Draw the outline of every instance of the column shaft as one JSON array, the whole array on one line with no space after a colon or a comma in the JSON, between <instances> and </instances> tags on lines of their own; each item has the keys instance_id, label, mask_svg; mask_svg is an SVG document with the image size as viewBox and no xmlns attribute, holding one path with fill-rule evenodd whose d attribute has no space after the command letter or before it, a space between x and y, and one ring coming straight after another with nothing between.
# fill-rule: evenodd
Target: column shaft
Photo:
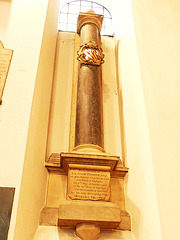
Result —
<instances>
[{"instance_id":1,"label":"column shaft","mask_svg":"<svg viewBox=\"0 0 180 240\"><path fill-rule=\"evenodd\" d=\"M101 67L94 65L87 65L83 63L80 63L79 66L78 82L77 95L76 118L75 146L86 144L93 144L98 146L103 147L103 139L102 106L102 95L101 72ZM98 28L95 24L91 23L86 23L88 24L83 25L80 31L80 44L83 45L90 41L94 41L99 44L100 40L100 36Z\"/></svg>"}]
</instances>

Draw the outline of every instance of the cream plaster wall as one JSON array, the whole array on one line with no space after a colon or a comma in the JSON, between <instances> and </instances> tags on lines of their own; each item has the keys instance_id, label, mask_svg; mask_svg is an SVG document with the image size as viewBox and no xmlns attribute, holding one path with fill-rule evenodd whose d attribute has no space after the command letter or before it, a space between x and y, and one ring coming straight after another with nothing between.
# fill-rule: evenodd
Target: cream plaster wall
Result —
<instances>
[{"instance_id":1,"label":"cream plaster wall","mask_svg":"<svg viewBox=\"0 0 180 240\"><path fill-rule=\"evenodd\" d=\"M50 105L52 84L54 69L55 50L56 48L58 14L56 10L59 6L58 1L49 0L48 5L41 48L37 72L33 100L32 104L29 128L24 164L22 177L21 188L15 232L14 239L32 239L38 225L40 211L44 206L45 202L46 190L47 172L44 166L45 156L46 152L47 136L49 117L49 111ZM27 217L28 221L24 221Z\"/></svg>"},{"instance_id":2,"label":"cream plaster wall","mask_svg":"<svg viewBox=\"0 0 180 240\"><path fill-rule=\"evenodd\" d=\"M125 157L125 161L130 170L127 179L127 183L125 187L126 193L126 206L132 217L132 239L144 239L148 240L152 239L162 239L161 232L161 227L159 217L158 206L156 192L156 187L154 179L154 174L148 126L142 86L139 62L132 15L131 1L116 1L117 6L119 3L118 15L116 11L116 17L114 20L119 23L115 30L117 39L117 54L119 78L120 108L123 108L121 119L123 123L124 129L122 129L124 138L124 143L123 143L125 152L124 157Z\"/></svg>"},{"instance_id":3,"label":"cream plaster wall","mask_svg":"<svg viewBox=\"0 0 180 240\"><path fill-rule=\"evenodd\" d=\"M179 125L179 95L178 91L179 81L179 33L179 1L140 1L132 0L132 6L134 17L134 23L132 17L131 2L122 0L105 1L100 2L109 8L113 14L117 43L117 69L120 107L119 114L121 121L122 143L123 149L122 158L130 169L126 187L126 206L132 217L132 232L103 233L99 239L119 239L154 240L179 239L179 195L178 191L179 181L179 142L180 138ZM48 103L50 96L56 33L58 6L58 1L49 1L35 0L28 1L15 0L11 1L0 1L0 37L6 48L14 49L13 57L3 97L3 104L0 108L0 155L1 163L0 186L16 186L16 191L9 235L9 240L13 239L14 231L15 235L14 239L32 239L38 220L40 210L44 203L46 182L46 173L43 167L44 160L49 107ZM39 227L35 239L60 239L76 239L74 233L58 230L54 227ZM134 30L135 25L138 47L138 53ZM47 8L49 11L46 18Z\"/></svg>"},{"instance_id":4,"label":"cream plaster wall","mask_svg":"<svg viewBox=\"0 0 180 240\"><path fill-rule=\"evenodd\" d=\"M180 30L180 2L176 0L170 1L136 1L132 1L138 48L140 62L145 105L148 122L153 163L155 175L156 188L158 199L159 212L161 224L163 240L173 239L176 240L180 239L180 234L179 230L180 222L180 209L179 205L180 199L180 179L179 175L180 169L179 159L180 153L180 96L179 92L180 86Z\"/></svg>"},{"instance_id":5,"label":"cream plaster wall","mask_svg":"<svg viewBox=\"0 0 180 240\"><path fill-rule=\"evenodd\" d=\"M69 138L70 125L71 103L72 86L73 78L73 70L74 48L74 43L75 33L58 33L57 44L57 48L55 66L53 87L51 103L51 107L49 129L48 135L47 154L47 159L51 153L68 152Z\"/></svg>"},{"instance_id":6,"label":"cream plaster wall","mask_svg":"<svg viewBox=\"0 0 180 240\"><path fill-rule=\"evenodd\" d=\"M8 240L17 239L32 239L33 235L38 223L40 209L43 207L46 188L46 173L43 167L45 154L47 126L49 115L49 102L51 91L51 86L53 69L53 65L55 50L58 14L54 9L58 8L59 1L50 1L48 6L48 1L36 0L26 1L15 0L11 1L0 1L0 39L6 48L14 49L14 52L3 96L3 103L0 107L0 158L1 162L0 175L0 186L13 186L16 188Z\"/></svg>"}]
</instances>

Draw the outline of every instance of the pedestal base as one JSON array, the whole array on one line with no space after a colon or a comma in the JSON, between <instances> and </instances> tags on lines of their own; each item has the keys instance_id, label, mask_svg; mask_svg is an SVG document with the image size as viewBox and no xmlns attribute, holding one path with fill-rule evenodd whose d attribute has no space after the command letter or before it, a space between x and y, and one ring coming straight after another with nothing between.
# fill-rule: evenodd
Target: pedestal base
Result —
<instances>
[{"instance_id":1,"label":"pedestal base","mask_svg":"<svg viewBox=\"0 0 180 240\"><path fill-rule=\"evenodd\" d=\"M67 222L67 216L61 217L64 219L59 220L59 212L60 212L59 208L45 207L42 211L40 217L40 226L58 226L58 222L60 221L61 223L66 222L66 226L62 224L61 226L67 227L70 228L69 223L68 225ZM121 221L117 228L118 230L127 231L125 230L130 231L131 229L131 218L128 212L124 210L121 210L120 213L121 217ZM116 226L116 222L112 224L114 225L112 226ZM73 224L73 226L71 228L74 228L75 224ZM107 228L103 228L105 229L109 229L108 226ZM66 208L62 206L62 208L63 208L65 209ZM101 226L103 226L102 223ZM106 224L105 225L106 227Z\"/></svg>"},{"instance_id":2,"label":"pedestal base","mask_svg":"<svg viewBox=\"0 0 180 240\"><path fill-rule=\"evenodd\" d=\"M82 223L98 225L102 229L108 230L112 229L125 230L131 230L131 217L125 209L124 184L124 177L129 170L123 166L119 157L102 154L98 154L76 153L70 153L52 154L50 157L48 162L46 162L46 166L49 172L49 178L46 207L41 211L40 225L53 226L59 226L63 228L75 228L77 225ZM103 198L103 194L107 194L107 198Z\"/></svg>"},{"instance_id":3,"label":"pedestal base","mask_svg":"<svg viewBox=\"0 0 180 240\"><path fill-rule=\"evenodd\" d=\"M77 200L73 201L72 200L68 200L60 203L59 209L58 224L59 226L66 227L75 227L77 224L85 222L86 223L92 223L100 226L101 229L116 229L120 223L121 221L120 213L120 209L116 204L109 202L97 202Z\"/></svg>"}]
</instances>

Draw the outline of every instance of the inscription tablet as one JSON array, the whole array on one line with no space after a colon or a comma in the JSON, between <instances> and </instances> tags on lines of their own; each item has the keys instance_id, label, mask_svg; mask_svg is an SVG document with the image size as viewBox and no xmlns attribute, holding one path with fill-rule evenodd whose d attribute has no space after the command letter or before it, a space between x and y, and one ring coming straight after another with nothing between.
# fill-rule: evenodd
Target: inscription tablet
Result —
<instances>
[{"instance_id":1,"label":"inscription tablet","mask_svg":"<svg viewBox=\"0 0 180 240\"><path fill-rule=\"evenodd\" d=\"M15 188L11 187L0 187L0 240L7 240L8 236L8 232L10 223L12 207L13 203Z\"/></svg>"},{"instance_id":2,"label":"inscription tablet","mask_svg":"<svg viewBox=\"0 0 180 240\"><path fill-rule=\"evenodd\" d=\"M1 41L0 44L0 105L2 102L2 97L3 91L5 84L9 68L13 52L13 50L7 49L5 49Z\"/></svg>"},{"instance_id":3,"label":"inscription tablet","mask_svg":"<svg viewBox=\"0 0 180 240\"><path fill-rule=\"evenodd\" d=\"M96 200L105 201L110 201L110 172L108 171L91 170L75 169L69 169L68 174L68 197L72 199L87 200L91 200L98 201Z\"/></svg>"}]
</instances>

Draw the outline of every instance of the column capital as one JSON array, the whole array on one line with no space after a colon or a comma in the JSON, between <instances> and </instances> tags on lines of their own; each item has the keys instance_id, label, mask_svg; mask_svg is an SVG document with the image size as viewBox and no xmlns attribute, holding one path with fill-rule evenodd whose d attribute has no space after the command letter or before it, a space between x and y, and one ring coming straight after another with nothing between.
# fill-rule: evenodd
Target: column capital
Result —
<instances>
[{"instance_id":1,"label":"column capital","mask_svg":"<svg viewBox=\"0 0 180 240\"><path fill-rule=\"evenodd\" d=\"M99 15L95 14L96 13L92 10L90 10L85 13L80 13L78 17L77 28L77 33L80 33L81 27L86 24L91 24L91 23L96 25L98 27L99 33L101 30L103 18L103 15Z\"/></svg>"}]
</instances>

